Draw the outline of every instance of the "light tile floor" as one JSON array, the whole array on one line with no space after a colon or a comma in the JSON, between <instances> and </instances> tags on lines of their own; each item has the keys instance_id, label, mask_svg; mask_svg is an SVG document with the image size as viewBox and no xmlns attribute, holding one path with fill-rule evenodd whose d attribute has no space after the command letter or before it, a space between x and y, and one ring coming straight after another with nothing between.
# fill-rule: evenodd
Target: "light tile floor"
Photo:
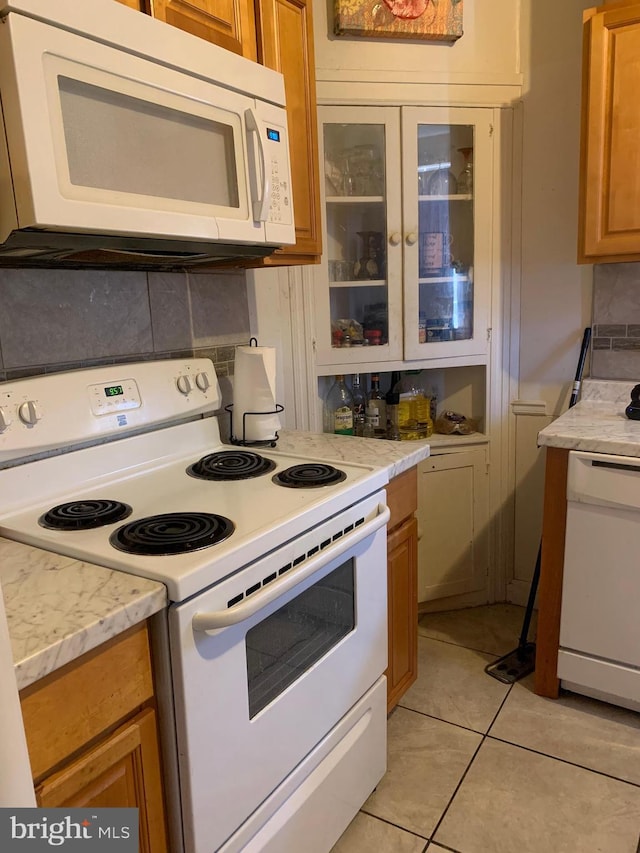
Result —
<instances>
[{"instance_id":1,"label":"light tile floor","mask_svg":"<svg viewBox=\"0 0 640 853\"><path fill-rule=\"evenodd\" d=\"M547 700L533 694L533 676L507 686L483 672L485 664L517 647L524 608L502 604L424 616L420 621L418 679L388 719L388 771L331 853L437 853L444 850L460 853L640 853L640 714L565 692L559 700Z\"/></svg>"}]
</instances>

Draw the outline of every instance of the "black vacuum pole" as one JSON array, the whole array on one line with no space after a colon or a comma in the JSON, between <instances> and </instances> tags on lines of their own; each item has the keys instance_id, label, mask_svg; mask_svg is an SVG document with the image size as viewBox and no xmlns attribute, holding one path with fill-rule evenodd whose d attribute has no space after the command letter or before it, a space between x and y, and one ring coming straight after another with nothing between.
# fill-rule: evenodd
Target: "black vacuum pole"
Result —
<instances>
[{"instance_id":1,"label":"black vacuum pole","mask_svg":"<svg viewBox=\"0 0 640 853\"><path fill-rule=\"evenodd\" d=\"M534 671L535 665L535 643L527 641L536 596L539 583L541 563L541 542L540 542L520 636L518 647L513 651L493 662L485 667L485 672L504 683L513 683ZM573 407L578 400L584 366L591 336L591 327L585 327L573 387L568 407Z\"/></svg>"}]
</instances>

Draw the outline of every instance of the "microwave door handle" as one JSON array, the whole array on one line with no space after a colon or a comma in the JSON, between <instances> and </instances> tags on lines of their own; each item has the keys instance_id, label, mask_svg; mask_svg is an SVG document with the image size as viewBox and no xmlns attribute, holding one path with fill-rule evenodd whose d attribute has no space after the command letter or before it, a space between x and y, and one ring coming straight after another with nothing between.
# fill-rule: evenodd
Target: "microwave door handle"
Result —
<instances>
[{"instance_id":1,"label":"microwave door handle","mask_svg":"<svg viewBox=\"0 0 640 853\"><path fill-rule=\"evenodd\" d=\"M276 582L264 588L262 592L252 596L243 603L221 611L196 613L192 619L192 627L194 631L207 632L235 625L247 619L310 576L321 567L352 548L356 544L387 524L390 517L390 509L384 504L379 504L377 516L358 527L355 532L342 537L310 559L297 571L291 570L290 574L283 576Z\"/></svg>"},{"instance_id":2,"label":"microwave door handle","mask_svg":"<svg viewBox=\"0 0 640 853\"><path fill-rule=\"evenodd\" d=\"M258 152L260 164L259 170L254 156L250 161L251 166L257 173L251 176L250 186L251 186L253 220L259 222L265 222L268 218L271 194L271 187L270 176L266 166L266 154L259 121L253 109L249 108L245 112L245 117L248 133L252 135L255 141ZM259 197L253 198L255 192Z\"/></svg>"}]
</instances>

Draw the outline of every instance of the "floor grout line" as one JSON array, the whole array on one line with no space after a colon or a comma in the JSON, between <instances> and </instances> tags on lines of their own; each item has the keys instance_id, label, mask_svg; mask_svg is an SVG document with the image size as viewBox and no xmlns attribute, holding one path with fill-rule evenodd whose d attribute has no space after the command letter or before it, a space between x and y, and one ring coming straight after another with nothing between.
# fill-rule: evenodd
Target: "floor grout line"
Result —
<instances>
[{"instance_id":1,"label":"floor grout line","mask_svg":"<svg viewBox=\"0 0 640 853\"><path fill-rule=\"evenodd\" d=\"M434 838L442 823L456 796L475 760L479 752L487 738L487 734L485 733L473 754L467 766L442 813L433 830L430 837L436 844L440 843ZM502 701L487 730L488 732L499 714L511 691L513 685L511 685Z\"/></svg>"},{"instance_id":2,"label":"floor grout line","mask_svg":"<svg viewBox=\"0 0 640 853\"><path fill-rule=\"evenodd\" d=\"M431 719L446 723L472 733L477 734L483 737L486 736L487 732L477 730L465 725L448 720L442 717L412 708L406 705L403 705L401 699L397 706L395 706ZM491 726L494 720L492 719Z\"/></svg>"},{"instance_id":3,"label":"floor grout line","mask_svg":"<svg viewBox=\"0 0 640 853\"><path fill-rule=\"evenodd\" d=\"M380 816L368 811L363 807L359 812L394 827L402 831L412 835L426 842L430 841L429 836L426 836L409 829L399 824Z\"/></svg>"},{"instance_id":4,"label":"floor grout line","mask_svg":"<svg viewBox=\"0 0 640 853\"><path fill-rule=\"evenodd\" d=\"M429 640L455 646L455 647L462 648L479 653L488 655L496 659L497 659L507 653L498 653L485 649L481 649L474 646L470 646L455 642L451 640L448 640L438 637L429 636L418 633L418 639L422 639Z\"/></svg>"},{"instance_id":5,"label":"floor grout line","mask_svg":"<svg viewBox=\"0 0 640 853\"><path fill-rule=\"evenodd\" d=\"M492 740L516 747L535 754L558 761L565 764L611 779L611 780L621 782L635 787L640 788L640 783L621 778L614 775L567 759L526 746L522 744L492 735L488 731L486 737Z\"/></svg>"}]
</instances>

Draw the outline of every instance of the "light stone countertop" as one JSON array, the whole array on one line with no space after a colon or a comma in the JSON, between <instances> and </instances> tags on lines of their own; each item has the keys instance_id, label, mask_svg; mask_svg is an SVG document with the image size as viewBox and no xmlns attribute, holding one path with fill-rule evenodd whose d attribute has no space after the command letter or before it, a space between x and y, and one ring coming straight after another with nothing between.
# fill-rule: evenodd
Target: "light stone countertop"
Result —
<instances>
[{"instance_id":1,"label":"light stone countertop","mask_svg":"<svg viewBox=\"0 0 640 853\"><path fill-rule=\"evenodd\" d=\"M18 688L23 688L166 607L167 601L166 590L163 584L76 560L6 539L0 537L0 577L7 615Z\"/></svg>"},{"instance_id":2,"label":"light stone countertop","mask_svg":"<svg viewBox=\"0 0 640 853\"><path fill-rule=\"evenodd\" d=\"M415 441L393 441L337 435L333 434L282 430L279 434L276 450L294 455L322 460L338 466L340 462L361 464L386 469L390 479L409 469L430 455L430 439Z\"/></svg>"},{"instance_id":3,"label":"light stone countertop","mask_svg":"<svg viewBox=\"0 0 640 853\"><path fill-rule=\"evenodd\" d=\"M538 445L625 456L640 457L640 421L629 420L625 414L625 409L630 401L630 392L636 383L629 381L587 380L583 383L581 401L542 430L538 435Z\"/></svg>"}]
</instances>

